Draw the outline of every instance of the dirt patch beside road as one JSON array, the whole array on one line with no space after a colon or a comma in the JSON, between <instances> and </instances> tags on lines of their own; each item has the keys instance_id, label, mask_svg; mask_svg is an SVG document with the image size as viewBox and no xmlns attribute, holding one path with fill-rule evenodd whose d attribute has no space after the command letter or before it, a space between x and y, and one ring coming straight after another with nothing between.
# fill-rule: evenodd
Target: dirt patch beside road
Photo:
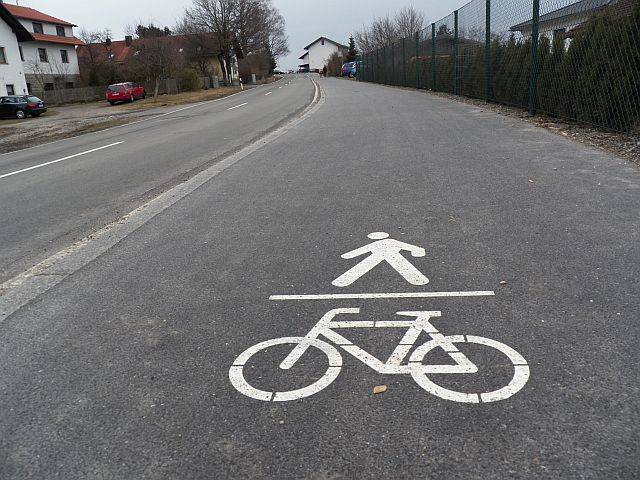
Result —
<instances>
[{"instance_id":1,"label":"dirt patch beside road","mask_svg":"<svg viewBox=\"0 0 640 480\"><path fill-rule=\"evenodd\" d=\"M236 86L223 88L181 93L181 94L160 96L156 99L149 98L130 103L111 106L105 101L65 106L53 107L46 113L38 118L30 118L23 120L0 120L0 153L5 153L61 139L68 138L117 126L170 111L172 107L209 101L224 97L240 91Z\"/></svg>"}]
</instances>

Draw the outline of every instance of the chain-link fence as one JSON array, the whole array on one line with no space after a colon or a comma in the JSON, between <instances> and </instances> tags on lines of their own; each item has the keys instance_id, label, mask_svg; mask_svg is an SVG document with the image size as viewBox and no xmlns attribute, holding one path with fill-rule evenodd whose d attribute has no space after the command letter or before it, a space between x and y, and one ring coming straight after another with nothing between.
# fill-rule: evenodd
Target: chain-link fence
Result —
<instances>
[{"instance_id":1,"label":"chain-link fence","mask_svg":"<svg viewBox=\"0 0 640 480\"><path fill-rule=\"evenodd\" d=\"M533 113L537 112L621 131L640 131L640 0L474 0L463 7L415 34L362 56L359 74L361 80L392 85L413 87L452 93L527 108Z\"/></svg>"}]
</instances>

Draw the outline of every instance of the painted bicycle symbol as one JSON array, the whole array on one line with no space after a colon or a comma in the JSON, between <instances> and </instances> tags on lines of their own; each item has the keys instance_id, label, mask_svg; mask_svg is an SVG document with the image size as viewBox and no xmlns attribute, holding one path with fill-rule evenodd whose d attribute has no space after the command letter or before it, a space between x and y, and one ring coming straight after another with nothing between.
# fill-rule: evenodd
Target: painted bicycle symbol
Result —
<instances>
[{"instance_id":1,"label":"painted bicycle symbol","mask_svg":"<svg viewBox=\"0 0 640 480\"><path fill-rule=\"evenodd\" d=\"M262 342L249 348L237 357L230 369L229 378L234 387L244 395L262 401L284 402L300 399L314 395L330 385L338 376L342 368L342 357L336 345L380 374L410 374L417 384L429 393L446 400L467 403L487 403L507 399L522 389L529 379L529 367L525 359L514 349L500 342L484 337L468 335L444 335L432 324L432 320L441 316L440 311L400 311L395 315L412 318L408 320L374 321L343 319L344 316L360 314L360 308L339 308L327 312L305 337L283 337ZM253 356L266 349L278 345L294 345L293 349L280 364L281 369L290 370L310 348L317 348L328 357L328 367L323 376L312 384L300 389L288 391L271 391L259 390L248 383L244 374L244 368ZM503 354L513 366L514 374L508 384L494 391L473 393L454 391L436 384L429 376L435 374L473 374L479 371L478 367L463 353L456 346L464 343L475 344L494 349ZM339 330L358 328L407 328L406 332L389 358L383 362L338 333ZM422 364L428 353L437 348L442 349L456 364L436 365ZM414 349L422 333L427 334L431 339Z\"/></svg>"}]
</instances>

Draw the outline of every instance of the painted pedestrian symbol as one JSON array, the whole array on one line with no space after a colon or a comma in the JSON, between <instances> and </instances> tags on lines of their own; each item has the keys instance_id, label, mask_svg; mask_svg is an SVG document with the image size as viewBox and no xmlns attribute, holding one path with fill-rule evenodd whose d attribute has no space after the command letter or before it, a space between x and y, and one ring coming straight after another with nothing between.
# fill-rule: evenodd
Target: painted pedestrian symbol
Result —
<instances>
[{"instance_id":1,"label":"painted pedestrian symbol","mask_svg":"<svg viewBox=\"0 0 640 480\"><path fill-rule=\"evenodd\" d=\"M429 282L428 278L424 275L400 253L404 251L409 253L415 258L426 256L425 249L389 238L389 234L385 232L375 232L368 235L368 238L375 241L369 244L342 255L342 259L353 259L366 254L370 255L332 282L335 287L348 287L381 263L386 262L392 267L408 282L413 285L425 285Z\"/></svg>"}]
</instances>

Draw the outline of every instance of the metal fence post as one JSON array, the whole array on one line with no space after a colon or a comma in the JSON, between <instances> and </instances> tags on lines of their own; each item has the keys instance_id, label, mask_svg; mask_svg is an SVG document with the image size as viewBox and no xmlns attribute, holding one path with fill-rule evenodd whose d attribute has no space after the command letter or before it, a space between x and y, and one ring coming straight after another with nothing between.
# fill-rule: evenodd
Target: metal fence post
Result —
<instances>
[{"instance_id":1,"label":"metal fence post","mask_svg":"<svg viewBox=\"0 0 640 480\"><path fill-rule=\"evenodd\" d=\"M492 80L492 75L491 38L491 0L486 0L486 23L485 30L486 28L485 43L485 101L488 102L491 100Z\"/></svg>"},{"instance_id":2,"label":"metal fence post","mask_svg":"<svg viewBox=\"0 0 640 480\"><path fill-rule=\"evenodd\" d=\"M432 80L432 91L437 91L437 81L436 58L436 30L435 23L432 23L431 28L432 26L432 47L431 58Z\"/></svg>"},{"instance_id":3,"label":"metal fence post","mask_svg":"<svg viewBox=\"0 0 640 480\"><path fill-rule=\"evenodd\" d=\"M416 48L415 61L414 63L416 72L416 88L420 88L420 74L419 49L420 45L419 32L418 30L415 35L415 44Z\"/></svg>"},{"instance_id":4,"label":"metal fence post","mask_svg":"<svg viewBox=\"0 0 640 480\"><path fill-rule=\"evenodd\" d=\"M454 13L454 46L453 57L454 83L453 87L454 94L458 95L458 66L459 32L459 13L457 9Z\"/></svg>"},{"instance_id":5,"label":"metal fence post","mask_svg":"<svg viewBox=\"0 0 640 480\"><path fill-rule=\"evenodd\" d=\"M403 73L402 86L405 87L407 86L407 69L406 48L406 40L403 36L402 41L402 61L403 69L402 67Z\"/></svg>"},{"instance_id":6,"label":"metal fence post","mask_svg":"<svg viewBox=\"0 0 640 480\"><path fill-rule=\"evenodd\" d=\"M386 85L388 66L387 68L387 63L386 46L383 46L383 79L382 83Z\"/></svg>"},{"instance_id":7,"label":"metal fence post","mask_svg":"<svg viewBox=\"0 0 640 480\"><path fill-rule=\"evenodd\" d=\"M532 28L531 43L531 67L529 93L529 111L530 115L535 115L536 111L537 79L538 79L538 68L537 55L539 39L539 22L540 0L533 0Z\"/></svg>"},{"instance_id":8,"label":"metal fence post","mask_svg":"<svg viewBox=\"0 0 640 480\"><path fill-rule=\"evenodd\" d=\"M393 43L391 45L391 68L392 66L391 75L391 85L395 85L396 84L395 77L395 47Z\"/></svg>"}]
</instances>

